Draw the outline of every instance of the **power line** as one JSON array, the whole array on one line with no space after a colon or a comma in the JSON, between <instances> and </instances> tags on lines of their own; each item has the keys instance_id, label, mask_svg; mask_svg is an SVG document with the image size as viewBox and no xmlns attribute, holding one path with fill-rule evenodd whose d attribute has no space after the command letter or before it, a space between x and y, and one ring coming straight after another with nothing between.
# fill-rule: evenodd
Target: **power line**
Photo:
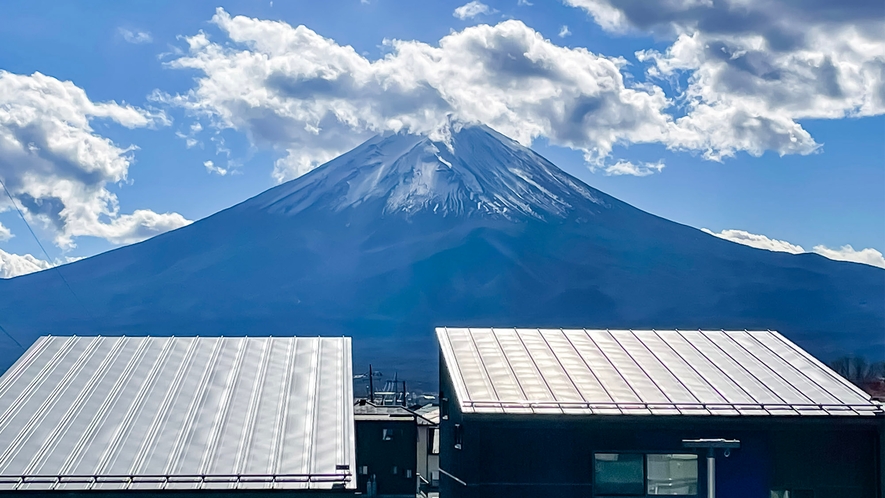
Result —
<instances>
[{"instance_id":1,"label":"power line","mask_svg":"<svg viewBox=\"0 0 885 498\"><path fill-rule=\"evenodd\" d=\"M21 349L24 350L27 349L7 331L4 327L0 326L0 331L1 331Z\"/></svg>"},{"instance_id":2,"label":"power line","mask_svg":"<svg viewBox=\"0 0 885 498\"><path fill-rule=\"evenodd\" d=\"M52 259L39 239L31 226L25 217L22 210L18 206L6 185L1 179L0 184L9 198L13 206L18 213L46 258L47 263L51 264L53 269L78 303L90 320L96 321L88 309L70 285L59 269L57 265L52 264ZM2 330L11 338L12 338L4 329ZM13 341L17 342L13 337Z\"/></svg>"}]
</instances>

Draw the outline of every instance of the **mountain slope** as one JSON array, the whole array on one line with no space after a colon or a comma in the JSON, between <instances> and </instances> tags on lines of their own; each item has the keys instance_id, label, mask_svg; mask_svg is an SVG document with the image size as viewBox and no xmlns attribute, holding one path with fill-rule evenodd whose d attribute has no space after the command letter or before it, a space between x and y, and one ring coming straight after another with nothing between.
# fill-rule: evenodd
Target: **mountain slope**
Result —
<instances>
[{"instance_id":1,"label":"mountain slope","mask_svg":"<svg viewBox=\"0 0 885 498\"><path fill-rule=\"evenodd\" d=\"M41 334L268 335L353 335L357 367L370 361L430 388L434 384L437 353L432 327L438 325L671 328L775 328L822 357L857 351L877 358L885 355L885 271L869 266L828 260L817 255L774 253L738 245L640 211L569 176L537 154L482 126L454 130L447 143L409 135L379 136L310 173L182 229L65 266L60 269L83 303L82 307L52 270L0 282L0 324L25 345ZM8 366L22 351L9 341L0 344L0 362Z\"/></svg>"}]
</instances>

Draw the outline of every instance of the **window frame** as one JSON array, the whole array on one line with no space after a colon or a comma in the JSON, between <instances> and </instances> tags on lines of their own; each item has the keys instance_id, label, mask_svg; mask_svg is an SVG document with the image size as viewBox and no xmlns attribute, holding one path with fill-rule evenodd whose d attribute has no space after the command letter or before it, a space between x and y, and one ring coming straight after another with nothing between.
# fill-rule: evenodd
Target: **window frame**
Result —
<instances>
[{"instance_id":1,"label":"window frame","mask_svg":"<svg viewBox=\"0 0 885 498\"><path fill-rule=\"evenodd\" d=\"M674 498L702 498L701 479L701 457L699 453L695 452L684 451L683 448L668 450L596 450L592 452L590 465L591 473L591 496L595 498L651 498L664 496ZM698 487L696 494L684 495L653 495L648 493L648 455L696 455ZM616 454L635 455L637 454L642 456L643 477L643 494L623 495L600 493L597 492L597 480L595 464L597 454Z\"/></svg>"}]
</instances>

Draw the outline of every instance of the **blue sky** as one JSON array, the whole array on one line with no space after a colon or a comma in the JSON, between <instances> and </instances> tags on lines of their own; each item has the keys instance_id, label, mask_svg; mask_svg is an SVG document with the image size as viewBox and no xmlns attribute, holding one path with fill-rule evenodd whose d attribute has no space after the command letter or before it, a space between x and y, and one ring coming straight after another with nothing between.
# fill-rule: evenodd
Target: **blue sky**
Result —
<instances>
[{"instance_id":1,"label":"blue sky","mask_svg":"<svg viewBox=\"0 0 885 498\"><path fill-rule=\"evenodd\" d=\"M885 51L880 2L858 2L834 14L834 7L793 9L789 2L747 2L754 15L738 18L728 1L710 3L708 9L690 9L677 0L651 15L617 0L422 2L384 0L176 2L63 2L31 0L5 3L0 32L0 174L54 261L92 255L200 219L300 174L377 132L399 126L418 132L431 132L442 114L484 122L527 144L587 183L649 212L754 246L795 252L816 250L837 258L879 264L885 245ZM8 277L13 256L46 259L9 201L0 197L0 268L5 258ZM514 84L514 54L542 61L550 73L525 74L538 85ZM267 94L316 77L357 83L317 87L271 98ZM596 110L579 122L567 118L589 101ZM461 61L483 68L457 81ZM375 92L372 81L383 81L391 91ZM426 89L439 104L420 102ZM417 87L396 87L414 77ZM294 30L301 24L319 37ZM303 130L320 122L315 136Z\"/></svg>"}]
</instances>

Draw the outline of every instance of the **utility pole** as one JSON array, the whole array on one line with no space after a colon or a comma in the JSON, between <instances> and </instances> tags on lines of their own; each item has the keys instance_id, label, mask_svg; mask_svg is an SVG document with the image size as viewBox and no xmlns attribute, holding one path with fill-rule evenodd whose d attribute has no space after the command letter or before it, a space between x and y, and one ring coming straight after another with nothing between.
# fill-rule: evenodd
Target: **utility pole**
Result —
<instances>
[{"instance_id":1,"label":"utility pole","mask_svg":"<svg viewBox=\"0 0 885 498\"><path fill-rule=\"evenodd\" d=\"M728 458L731 449L736 449L740 447L740 441L735 439L696 439L692 440L683 440L682 443L685 448L707 449L707 498L716 498L716 492L715 449L724 449L724 455Z\"/></svg>"},{"instance_id":2,"label":"utility pole","mask_svg":"<svg viewBox=\"0 0 885 498\"><path fill-rule=\"evenodd\" d=\"M374 376L373 371L371 363L369 366L369 401L370 403L374 403Z\"/></svg>"}]
</instances>

